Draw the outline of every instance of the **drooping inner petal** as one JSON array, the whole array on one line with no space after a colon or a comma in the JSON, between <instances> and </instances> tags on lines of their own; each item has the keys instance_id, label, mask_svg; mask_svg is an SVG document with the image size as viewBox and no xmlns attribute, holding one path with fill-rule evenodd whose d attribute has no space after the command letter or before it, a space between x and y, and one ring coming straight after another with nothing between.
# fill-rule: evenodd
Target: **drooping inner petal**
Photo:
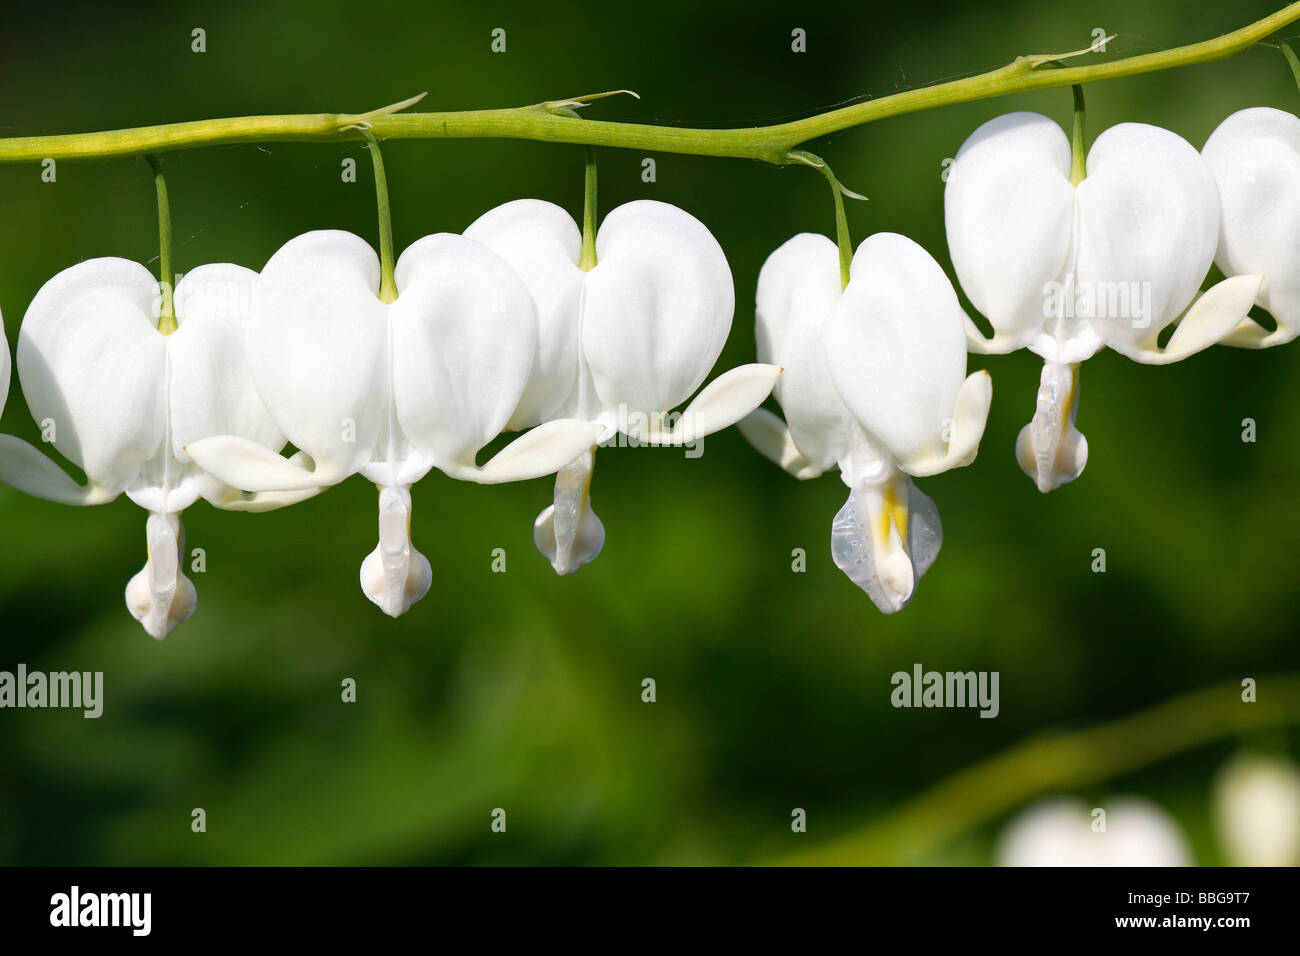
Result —
<instances>
[{"instance_id":1,"label":"drooping inner petal","mask_svg":"<svg viewBox=\"0 0 1300 956\"><path fill-rule=\"evenodd\" d=\"M1027 475L1034 480L1039 490L1046 493L1078 477L1086 465L1088 450L1087 440L1074 425L1079 402L1079 366L1045 362L1041 375L1034 417L1019 433L1016 448L1018 462Z\"/></svg>"},{"instance_id":2,"label":"drooping inner petal","mask_svg":"<svg viewBox=\"0 0 1300 956\"><path fill-rule=\"evenodd\" d=\"M850 453L841 463L842 477L851 493L832 523L831 552L836 565L871 598L883 613L895 613L908 605L919 581L938 555L942 542L942 529L935 503L921 492L886 454L881 453L859 429Z\"/></svg>"},{"instance_id":3,"label":"drooping inner petal","mask_svg":"<svg viewBox=\"0 0 1300 956\"><path fill-rule=\"evenodd\" d=\"M197 603L197 594L193 584L184 574L180 566L183 544L183 530L178 513L152 512L146 522L147 558L145 566L128 582L125 592L127 607L153 638L161 640L192 615Z\"/></svg>"},{"instance_id":4,"label":"drooping inner petal","mask_svg":"<svg viewBox=\"0 0 1300 956\"><path fill-rule=\"evenodd\" d=\"M413 547L410 539L411 501L409 486L379 488L379 541L377 546L363 561L360 570L360 583L366 596L392 618L404 613L429 590L432 578L431 566L425 557Z\"/></svg>"},{"instance_id":5,"label":"drooping inner petal","mask_svg":"<svg viewBox=\"0 0 1300 956\"><path fill-rule=\"evenodd\" d=\"M883 613L894 613L906 607L913 597L917 583L938 554L942 541L942 529L935 505L903 473L895 473L887 483L879 485L864 483L852 488L848 499L834 519L831 539L832 557L838 567L867 594Z\"/></svg>"},{"instance_id":6,"label":"drooping inner petal","mask_svg":"<svg viewBox=\"0 0 1300 956\"><path fill-rule=\"evenodd\" d=\"M600 553L605 539L605 531L602 523L591 507L589 491L594 465L594 448L557 472L554 493L554 503L541 512L535 523L534 538L539 551L548 558L557 573L563 575L573 573Z\"/></svg>"}]
</instances>

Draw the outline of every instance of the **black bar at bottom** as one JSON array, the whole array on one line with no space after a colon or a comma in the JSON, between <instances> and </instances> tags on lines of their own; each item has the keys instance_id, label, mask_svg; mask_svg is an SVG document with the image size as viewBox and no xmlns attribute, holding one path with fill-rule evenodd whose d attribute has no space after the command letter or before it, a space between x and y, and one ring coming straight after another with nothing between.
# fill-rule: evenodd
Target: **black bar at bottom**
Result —
<instances>
[{"instance_id":1,"label":"black bar at bottom","mask_svg":"<svg viewBox=\"0 0 1300 956\"><path fill-rule=\"evenodd\" d=\"M534 941L591 939L605 950L637 937L684 940L761 938L767 944L785 933L812 949L840 934L866 942L880 935L909 937L929 944L944 940L979 942L1112 938L1187 940L1196 936L1230 944L1257 932L1277 934L1295 925L1296 871L1215 869L1174 870L838 869L654 869L188 868L0 868L0 932L7 943L23 940L91 944L147 938L217 944L284 939L296 944L381 940L400 928L421 930L425 940L453 942L452 931L473 933L467 940L494 941L516 934Z\"/></svg>"}]
</instances>

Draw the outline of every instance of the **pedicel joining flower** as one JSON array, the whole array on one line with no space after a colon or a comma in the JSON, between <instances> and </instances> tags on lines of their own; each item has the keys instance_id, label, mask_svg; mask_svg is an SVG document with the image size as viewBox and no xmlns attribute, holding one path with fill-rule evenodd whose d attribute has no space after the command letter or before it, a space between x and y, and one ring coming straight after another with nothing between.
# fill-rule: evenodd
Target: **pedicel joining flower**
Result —
<instances>
[{"instance_id":1,"label":"pedicel joining flower","mask_svg":"<svg viewBox=\"0 0 1300 956\"><path fill-rule=\"evenodd\" d=\"M1083 163L1081 122L1077 124L1073 163L1070 143L1057 123L1039 114L1020 112L997 117L978 128L962 145L950 169L945 192L946 231L952 258L961 287L994 328L989 340L967 319L970 350L989 354L1027 348L1045 359L1035 415L1018 437L1016 457L1043 493L1077 477L1085 467L1089 445L1074 424L1079 398L1079 364L1107 346L1137 361L1154 365L1178 361L1225 338L1242 322L1254 300L1262 277L1256 274L1231 277L1198 296L1219 239L1219 202L1211 171L1193 147L1174 133L1146 124L1124 123L1100 134ZM1177 327L1163 348L1157 343L1161 332L1175 322Z\"/></svg>"},{"instance_id":2,"label":"pedicel joining flower","mask_svg":"<svg viewBox=\"0 0 1300 956\"><path fill-rule=\"evenodd\" d=\"M912 240L897 234L879 233L862 242L853 256L847 283L843 283L837 246L824 236L804 233L791 238L768 258L760 273L757 295L758 358L785 368L775 392L786 420L759 408L740 423L741 430L756 448L798 478L812 478L835 466L851 493L832 524L831 548L834 561L886 614L903 609L913 598L917 584L937 556L943 537L935 505L910 479L935 474L973 462L991 403L991 377L983 370L967 377L962 311L950 282L933 258Z\"/></svg>"}]
</instances>

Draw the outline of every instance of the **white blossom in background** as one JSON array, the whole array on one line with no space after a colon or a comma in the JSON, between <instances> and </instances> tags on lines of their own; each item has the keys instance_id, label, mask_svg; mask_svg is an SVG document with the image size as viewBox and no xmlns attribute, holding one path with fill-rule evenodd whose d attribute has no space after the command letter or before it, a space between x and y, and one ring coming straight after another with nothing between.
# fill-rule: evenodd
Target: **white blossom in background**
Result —
<instances>
[{"instance_id":1,"label":"white blossom in background","mask_svg":"<svg viewBox=\"0 0 1300 956\"><path fill-rule=\"evenodd\" d=\"M775 391L786 421L761 408L742 421L741 430L756 448L798 478L812 478L835 466L851 493L832 524L831 549L836 564L887 614L904 608L941 547L942 531L936 507L910 480L969 464L975 457L989 411L992 387L987 371L967 375L963 313L951 284L936 261L918 244L898 234L882 233L867 238L854 254L848 285L842 288L837 245L822 235L800 233L769 256L760 274L757 293L757 335L759 359L785 368Z\"/></svg>"},{"instance_id":2,"label":"white blossom in background","mask_svg":"<svg viewBox=\"0 0 1300 956\"><path fill-rule=\"evenodd\" d=\"M1221 225L1215 261L1225 275L1263 274L1256 302L1274 316L1278 327L1270 333L1252 319L1245 319L1223 344L1260 348L1286 343L1300 335L1300 118L1290 113L1263 107L1243 110L1229 116L1210 137L1201 152L1217 183L1221 209Z\"/></svg>"},{"instance_id":3,"label":"white blossom in background","mask_svg":"<svg viewBox=\"0 0 1300 956\"><path fill-rule=\"evenodd\" d=\"M0 352L0 414L2 414L6 404L11 376L11 359L9 354L7 337L5 333L3 315L0 313L0 344L4 345Z\"/></svg>"},{"instance_id":4,"label":"white blossom in background","mask_svg":"<svg viewBox=\"0 0 1300 956\"><path fill-rule=\"evenodd\" d=\"M67 504L90 505L110 501L123 493L150 513L146 524L147 564L126 586L127 607L153 637L163 638L194 612L196 589L183 572L181 512L201 497L226 510L266 510L299 500L309 493L242 495L203 470L184 450L188 441L212 433L232 433L272 454L286 443L252 385L245 356L243 334L256 273L232 264L204 265L189 272L174 290L176 330L168 335L158 329L160 298L158 282L141 264L118 258L97 258L66 269L43 286L30 305L18 333L17 362L20 383L30 411L48 441L87 475L87 485L79 485L40 450L13 436L0 436L0 480L28 494Z\"/></svg>"},{"instance_id":5,"label":"white blossom in background","mask_svg":"<svg viewBox=\"0 0 1300 956\"><path fill-rule=\"evenodd\" d=\"M1105 811L1104 830L1094 828L1093 808L1074 798L1056 797L1034 803L1010 821L1001 834L996 851L996 863L1001 866L1026 867L1073 866L1177 867L1194 865L1188 842L1176 822L1156 805L1138 798L1107 799L1099 806Z\"/></svg>"},{"instance_id":6,"label":"white blossom in background","mask_svg":"<svg viewBox=\"0 0 1300 956\"><path fill-rule=\"evenodd\" d=\"M527 290L507 263L481 244L452 234L429 235L409 247L396 262L394 301L382 301L380 259L365 240L343 231L315 231L289 240L267 263L258 284L246 341L252 378L271 415L291 443L309 455L311 468L284 458L245 437L213 430L188 447L194 458L229 484L252 491L278 491L329 486L359 472L379 488L379 543L360 566L362 591L390 617L402 614L429 590L432 574L429 562L410 543L411 486L434 467L455 478L487 483L519 480L553 473L599 440L601 425L561 419L522 435L481 467L474 462L478 452L503 430L522 397L538 344L537 319Z\"/></svg>"},{"instance_id":7,"label":"white blossom in background","mask_svg":"<svg viewBox=\"0 0 1300 956\"><path fill-rule=\"evenodd\" d=\"M1237 866L1300 866L1300 769L1291 760L1257 755L1244 755L1236 758L1224 767L1216 780L1214 792L1214 808L1220 847L1227 863Z\"/></svg>"},{"instance_id":8,"label":"white blossom in background","mask_svg":"<svg viewBox=\"0 0 1300 956\"><path fill-rule=\"evenodd\" d=\"M568 212L551 203L528 199L511 202L485 213L464 234L492 248L514 267L531 293L540 320L540 345L528 386L510 424L520 428L566 416L600 424L609 442L620 434L651 445L688 445L739 420L767 397L781 370L775 366L751 364L729 370L707 385L674 422L668 414L702 385L726 343L735 307L731 273L721 246L701 222L677 207L654 201L635 201L616 208L605 217L595 238L596 263L588 270L581 266L582 233ZM595 447L585 449L557 474L553 504L541 512L534 525L535 544L559 574L571 573L600 554L605 538L604 526L591 508L589 494Z\"/></svg>"},{"instance_id":9,"label":"white blossom in background","mask_svg":"<svg viewBox=\"0 0 1300 956\"><path fill-rule=\"evenodd\" d=\"M1074 425L1079 400L1079 365L1105 346L1148 365L1175 362L1228 337L1245 318L1261 285L1260 274L1236 275L1199 294L1219 241L1219 199L1209 166L1189 143L1170 131L1143 124L1124 123L1100 134L1087 155L1085 179L1072 185L1070 143L1056 122L1035 113L1019 112L997 117L978 128L958 150L944 190L946 229L952 260L961 286L995 331L989 340L968 320L967 332L972 352L995 353L1027 348L1045 360L1034 417L1018 436L1017 455L1020 465L1044 493L1078 477L1087 462L1088 443ZM1161 348L1159 333L1177 322L1170 340Z\"/></svg>"}]
</instances>

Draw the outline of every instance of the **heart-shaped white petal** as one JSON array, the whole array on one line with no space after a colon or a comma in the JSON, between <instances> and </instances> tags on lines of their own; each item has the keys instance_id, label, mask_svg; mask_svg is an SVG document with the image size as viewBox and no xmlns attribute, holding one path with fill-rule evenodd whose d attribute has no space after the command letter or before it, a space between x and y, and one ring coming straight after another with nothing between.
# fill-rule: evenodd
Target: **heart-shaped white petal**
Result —
<instances>
[{"instance_id":1,"label":"heart-shaped white petal","mask_svg":"<svg viewBox=\"0 0 1300 956\"><path fill-rule=\"evenodd\" d=\"M1070 182L1070 145L1059 125L1036 113L1018 112L1000 116L981 125L962 145L949 169L944 199L946 231L953 264L962 287L976 308L990 320L996 334L992 343L976 338L980 351L1009 351L1029 345L1043 326L1045 285L1059 279L1068 262L1076 193Z\"/></svg>"},{"instance_id":2,"label":"heart-shaped white petal","mask_svg":"<svg viewBox=\"0 0 1300 956\"><path fill-rule=\"evenodd\" d=\"M53 446L84 470L92 483L111 493L126 490L161 447L166 429L166 340L156 329L157 282L143 266L123 258L90 259L59 273L38 291L19 330L17 356L19 377L29 409L44 432L53 432Z\"/></svg>"},{"instance_id":3,"label":"heart-shaped white petal","mask_svg":"<svg viewBox=\"0 0 1300 956\"><path fill-rule=\"evenodd\" d=\"M85 262L55 277L34 299L21 364L37 421L71 459L83 464L91 480L87 487L79 486L42 453L10 436L0 437L8 450L0 467L0 478L26 492L70 504L94 504L109 500L124 489L141 506L160 513L179 511L201 492L217 501L233 494L192 465L184 447L192 436L227 432L277 449L284 441L253 387L244 356L244 330L257 274L230 264L200 266L187 275L176 289L174 304L179 327L169 336L156 331L157 289L152 276L140 265L115 258ZM103 342L104 332L122 333L123 342ZM135 349L119 361L112 358L123 345ZM170 446L161 442L170 433Z\"/></svg>"},{"instance_id":4,"label":"heart-shaped white petal","mask_svg":"<svg viewBox=\"0 0 1300 956\"><path fill-rule=\"evenodd\" d=\"M1217 184L1221 213L1221 224L1215 260L1227 276L1263 274L1259 303L1273 315L1279 326L1271 335L1253 321L1230 343L1255 347L1278 344L1300 336L1300 118L1289 112L1262 107L1243 110L1229 116L1212 134L1201 152Z\"/></svg>"},{"instance_id":5,"label":"heart-shaped white petal","mask_svg":"<svg viewBox=\"0 0 1300 956\"><path fill-rule=\"evenodd\" d=\"M1124 123L1106 130L1095 140L1087 159L1087 176L1078 186L1078 242L1076 268L1078 290L1093 301L1089 323L1106 344L1122 352L1154 348L1158 332L1177 319L1194 299L1211 264L1218 239L1219 221L1217 191L1208 167L1191 145L1170 131L1144 124Z\"/></svg>"},{"instance_id":6,"label":"heart-shaped white petal","mask_svg":"<svg viewBox=\"0 0 1300 956\"><path fill-rule=\"evenodd\" d=\"M798 463L768 439L775 435L770 429L755 430L770 423L760 417L741 430L768 456L780 455L779 464L788 460L799 471L820 473L835 464L846 452L852 420L832 380L822 342L823 329L842 292L837 246L825 236L805 232L789 239L766 259L759 276L756 306L756 334L759 361L783 367L774 391L785 415L789 433L803 463Z\"/></svg>"},{"instance_id":7,"label":"heart-shaped white petal","mask_svg":"<svg viewBox=\"0 0 1300 956\"><path fill-rule=\"evenodd\" d=\"M183 448L192 441L214 435L237 435L272 449L280 449L286 439L276 426L255 387L247 363L245 349L249 319L258 279L256 272L233 264L212 264L199 267L185 274L176 287L174 299L179 328L167 339L171 368L168 386L173 454L183 462L188 458Z\"/></svg>"},{"instance_id":8,"label":"heart-shaped white petal","mask_svg":"<svg viewBox=\"0 0 1300 956\"><path fill-rule=\"evenodd\" d=\"M388 432L391 386L387 306L378 299L380 261L367 242L350 233L330 230L306 233L289 241L270 258L259 279L247 340L250 369L257 389L275 421L291 443L309 454L320 473L320 483L338 481L370 462L381 435ZM246 477L229 467L212 472L237 487L255 491L284 489L288 484L255 485L256 473ZM195 442L189 450L199 461L204 449Z\"/></svg>"},{"instance_id":9,"label":"heart-shaped white petal","mask_svg":"<svg viewBox=\"0 0 1300 956\"><path fill-rule=\"evenodd\" d=\"M827 321L824 337L826 359L834 383L847 408L862 427L904 464L914 463L925 472L925 463L945 459L958 395L966 376L966 346L962 311L949 281L936 261L915 242L897 234L883 233L866 238L854 256L850 282Z\"/></svg>"},{"instance_id":10,"label":"heart-shaped white petal","mask_svg":"<svg viewBox=\"0 0 1300 956\"><path fill-rule=\"evenodd\" d=\"M529 292L505 260L480 243L456 235L442 234L423 238L404 251L395 270L398 297L391 307L392 353L392 390L400 429L415 447L440 466L472 464L475 453L501 432L518 405L529 376L537 346L537 319Z\"/></svg>"},{"instance_id":11,"label":"heart-shaped white petal","mask_svg":"<svg viewBox=\"0 0 1300 956\"><path fill-rule=\"evenodd\" d=\"M735 307L731 273L721 247L703 223L675 206L641 199L621 206L606 215L596 237L597 264L587 273L581 331L582 349L602 411L615 412L621 407L648 415L669 410L686 400L702 384L726 341Z\"/></svg>"},{"instance_id":12,"label":"heart-shaped white petal","mask_svg":"<svg viewBox=\"0 0 1300 956\"><path fill-rule=\"evenodd\" d=\"M538 324L538 346L529 382L508 427L514 430L552 419L577 389L581 302L585 274L578 266L581 250L581 232L570 216L560 207L542 200L524 199L503 204L480 217L464 233L465 237L484 244L508 262L526 285L536 308Z\"/></svg>"}]
</instances>

